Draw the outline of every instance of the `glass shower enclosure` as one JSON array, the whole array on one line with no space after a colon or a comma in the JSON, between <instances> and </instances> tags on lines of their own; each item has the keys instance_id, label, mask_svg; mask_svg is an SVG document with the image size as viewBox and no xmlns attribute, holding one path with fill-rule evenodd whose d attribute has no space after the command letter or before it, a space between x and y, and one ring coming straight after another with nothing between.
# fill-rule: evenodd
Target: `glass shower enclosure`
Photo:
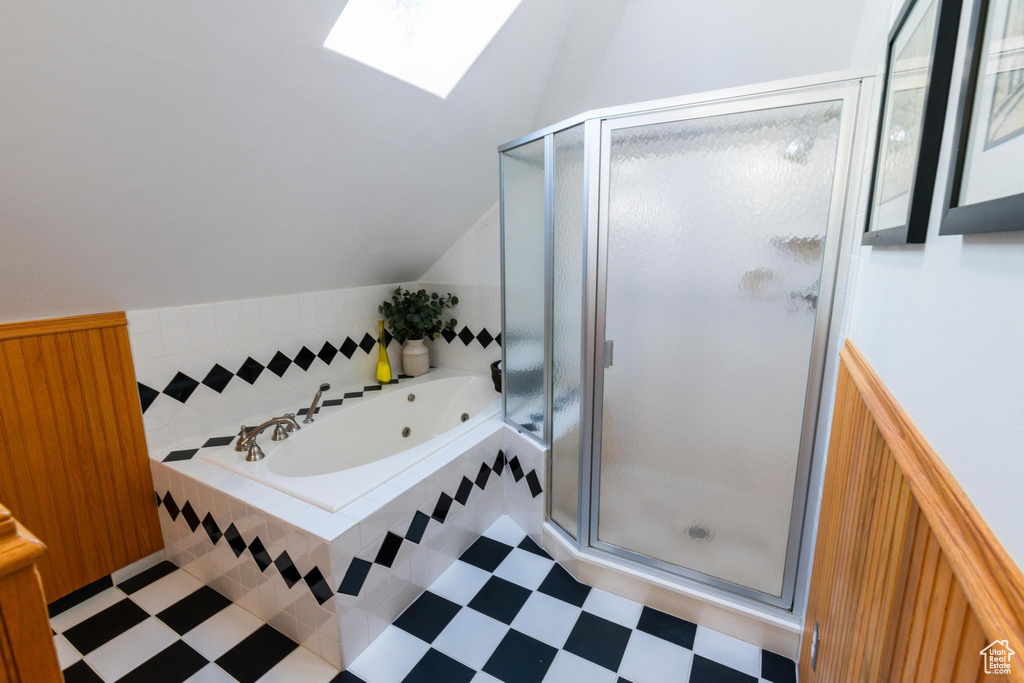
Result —
<instances>
[{"instance_id":1,"label":"glass shower enclosure","mask_svg":"<svg viewBox=\"0 0 1024 683\"><path fill-rule=\"evenodd\" d=\"M579 545L787 610L792 604L837 274L861 83L856 79L732 91L591 112L501 146L504 412L506 421L548 447L548 518Z\"/></svg>"}]
</instances>

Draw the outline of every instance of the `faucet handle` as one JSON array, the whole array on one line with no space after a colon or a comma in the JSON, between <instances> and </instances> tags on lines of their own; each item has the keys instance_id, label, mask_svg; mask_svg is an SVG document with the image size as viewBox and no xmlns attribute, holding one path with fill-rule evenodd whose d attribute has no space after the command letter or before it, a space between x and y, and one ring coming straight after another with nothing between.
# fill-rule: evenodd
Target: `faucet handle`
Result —
<instances>
[{"instance_id":1,"label":"faucet handle","mask_svg":"<svg viewBox=\"0 0 1024 683\"><path fill-rule=\"evenodd\" d=\"M240 452L244 451L245 447L242 445L248 436L247 426L243 424L240 428L238 438L235 444L235 451Z\"/></svg>"}]
</instances>

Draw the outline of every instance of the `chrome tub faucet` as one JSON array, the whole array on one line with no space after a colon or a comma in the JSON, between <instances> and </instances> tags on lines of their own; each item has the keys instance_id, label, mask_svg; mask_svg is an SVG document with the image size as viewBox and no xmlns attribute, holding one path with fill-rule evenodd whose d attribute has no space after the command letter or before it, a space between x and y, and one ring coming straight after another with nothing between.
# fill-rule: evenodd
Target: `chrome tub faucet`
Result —
<instances>
[{"instance_id":1,"label":"chrome tub faucet","mask_svg":"<svg viewBox=\"0 0 1024 683\"><path fill-rule=\"evenodd\" d=\"M314 422L314 414L317 409L323 393L324 392L330 390L330 384L326 383L322 383L319 388L313 399L303 423L306 424L310 424Z\"/></svg>"},{"instance_id":2,"label":"chrome tub faucet","mask_svg":"<svg viewBox=\"0 0 1024 683\"><path fill-rule=\"evenodd\" d=\"M246 462L255 462L263 459L265 455L257 442L257 438L262 432L271 427L275 427L271 440L278 441L287 439L291 432L299 430L301 426L295 421L293 412L280 417L272 418L260 425L249 429L243 425L234 449L240 452L244 451L248 452L245 458Z\"/></svg>"}]
</instances>

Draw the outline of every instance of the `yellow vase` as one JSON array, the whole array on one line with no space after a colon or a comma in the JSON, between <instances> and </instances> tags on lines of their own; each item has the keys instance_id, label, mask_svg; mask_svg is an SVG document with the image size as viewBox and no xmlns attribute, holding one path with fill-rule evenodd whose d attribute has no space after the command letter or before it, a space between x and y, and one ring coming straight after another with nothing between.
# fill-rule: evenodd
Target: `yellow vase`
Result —
<instances>
[{"instance_id":1,"label":"yellow vase","mask_svg":"<svg viewBox=\"0 0 1024 683\"><path fill-rule=\"evenodd\" d=\"M377 382L383 385L390 383L392 377L392 373L386 346L386 342L384 332L384 321L379 319L379 334L378 338L379 348L379 352L376 376Z\"/></svg>"}]
</instances>

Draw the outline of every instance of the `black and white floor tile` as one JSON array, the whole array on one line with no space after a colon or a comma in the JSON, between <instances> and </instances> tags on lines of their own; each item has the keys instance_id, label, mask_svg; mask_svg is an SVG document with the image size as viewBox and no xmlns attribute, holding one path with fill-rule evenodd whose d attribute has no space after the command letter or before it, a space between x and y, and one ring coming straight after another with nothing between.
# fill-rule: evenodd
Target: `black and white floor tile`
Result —
<instances>
[{"instance_id":1,"label":"black and white floor tile","mask_svg":"<svg viewBox=\"0 0 1024 683\"><path fill-rule=\"evenodd\" d=\"M796 683L795 665L792 660L577 581L540 548L507 516L502 516L342 673L167 561L117 584L82 591L91 596L73 606L66 601L51 606L51 620L61 664L67 681L262 681L397 683L541 682L574 683L747 682Z\"/></svg>"}]
</instances>

